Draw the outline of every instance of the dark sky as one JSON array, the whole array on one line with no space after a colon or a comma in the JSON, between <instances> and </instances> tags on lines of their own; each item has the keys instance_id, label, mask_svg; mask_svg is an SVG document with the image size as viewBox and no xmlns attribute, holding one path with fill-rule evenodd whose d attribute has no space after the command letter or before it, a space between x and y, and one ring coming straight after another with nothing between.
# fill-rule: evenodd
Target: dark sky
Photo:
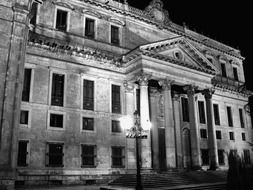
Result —
<instances>
[{"instance_id":1,"label":"dark sky","mask_svg":"<svg viewBox=\"0 0 253 190\"><path fill-rule=\"evenodd\" d=\"M253 57L253 52L251 52L251 48L250 43L252 41L253 31L252 27L253 23L251 18L253 18L253 10L249 8L251 8L250 1L243 1L213 0L209 1L205 0L200 1L196 0L189 1L189 0L181 1L183 0L163 0L164 4L164 9L167 9L169 11L170 19L175 23L181 25L184 21L189 28L221 42L232 47L237 48L241 51L242 56L246 58L244 61L244 69L246 80L246 84L248 89L253 90L253 82L250 81L253 77L251 77L251 72ZM142 9L149 5L150 0L128 0L128 3L132 6Z\"/></svg>"}]
</instances>

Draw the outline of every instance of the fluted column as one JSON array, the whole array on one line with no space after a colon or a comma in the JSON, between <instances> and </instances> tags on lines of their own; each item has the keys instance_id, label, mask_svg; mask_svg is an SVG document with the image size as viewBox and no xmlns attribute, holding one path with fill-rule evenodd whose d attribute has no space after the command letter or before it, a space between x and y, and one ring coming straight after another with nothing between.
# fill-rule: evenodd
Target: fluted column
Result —
<instances>
[{"instance_id":1,"label":"fluted column","mask_svg":"<svg viewBox=\"0 0 253 190\"><path fill-rule=\"evenodd\" d=\"M150 122L149 101L148 94L148 81L150 76L143 73L137 78L137 79L139 83L140 93L140 119L141 127L145 129L146 125ZM141 142L141 150L142 164L142 168L150 169L152 164L151 159L151 144L150 131L149 129L147 139L142 139Z\"/></svg>"},{"instance_id":2,"label":"fluted column","mask_svg":"<svg viewBox=\"0 0 253 190\"><path fill-rule=\"evenodd\" d=\"M200 169L201 167L200 151L200 147L199 138L200 138L199 133L197 115L196 110L196 106L195 97L196 99L195 93L196 87L189 85L190 86L186 86L185 89L187 91L188 99L189 112L190 128L190 133L191 151L191 167L194 169Z\"/></svg>"},{"instance_id":3,"label":"fluted column","mask_svg":"<svg viewBox=\"0 0 253 190\"><path fill-rule=\"evenodd\" d=\"M206 104L207 120L208 138L209 155L210 159L210 169L212 170L216 170L218 167L218 154L216 136L214 121L213 112L212 96L214 92L212 89L206 89L201 93L205 96Z\"/></svg>"},{"instance_id":4,"label":"fluted column","mask_svg":"<svg viewBox=\"0 0 253 190\"><path fill-rule=\"evenodd\" d=\"M165 138L166 154L166 158L167 168L175 168L176 166L176 156L175 137L174 122L173 113L173 109L171 93L171 86L173 82L172 80L166 79L158 82L162 85L163 89L164 97L164 109L165 129Z\"/></svg>"}]
</instances>

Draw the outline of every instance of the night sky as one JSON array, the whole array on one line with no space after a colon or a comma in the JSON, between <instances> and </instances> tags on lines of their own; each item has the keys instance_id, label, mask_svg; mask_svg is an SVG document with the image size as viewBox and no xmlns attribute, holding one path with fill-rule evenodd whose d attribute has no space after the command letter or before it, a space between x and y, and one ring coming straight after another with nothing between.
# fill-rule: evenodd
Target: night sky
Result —
<instances>
[{"instance_id":1,"label":"night sky","mask_svg":"<svg viewBox=\"0 0 253 190\"><path fill-rule=\"evenodd\" d=\"M240 1L242 2L235 1L221 0L217 1L217 0L208 1L204 0L200 1L194 0L195 1L169 0L163 0L164 4L164 9L167 9L169 11L170 19L175 23L181 25L185 22L188 28L230 46L240 50L243 57L245 57L244 64L244 69L246 80L246 85L248 89L253 91L253 82L249 81L253 78L251 75L251 71L253 58L253 52L251 52L251 44L253 33L252 24L253 12L251 8L250 1ZM143 10L147 6L151 0L127 0L130 5Z\"/></svg>"}]
</instances>

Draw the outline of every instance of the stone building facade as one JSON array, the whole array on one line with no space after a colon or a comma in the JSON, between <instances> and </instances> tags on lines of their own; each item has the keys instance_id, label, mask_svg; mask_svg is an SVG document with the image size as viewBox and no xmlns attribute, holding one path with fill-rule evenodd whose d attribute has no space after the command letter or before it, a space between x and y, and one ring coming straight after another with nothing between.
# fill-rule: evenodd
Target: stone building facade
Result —
<instances>
[{"instance_id":1,"label":"stone building facade","mask_svg":"<svg viewBox=\"0 0 253 190\"><path fill-rule=\"evenodd\" d=\"M126 130L122 129L120 121L123 116L128 116L133 119L133 114L136 109L139 113L141 126L146 126L148 121L152 123L152 128L147 133L148 139L141 139L142 170L155 171L179 168L227 169L227 155L231 150L243 155L246 163L250 165L253 154L248 142L252 142L252 132L251 119L248 110L248 97L252 94L244 88L243 58L238 50L218 42L174 23L170 20L168 11L163 9L163 3L159 0L153 0L145 10L140 10L130 6L127 1L121 2L109 0L48 0L40 1L24 0L12 1L0 2L1 58L1 76L0 96L1 100L0 151L0 183L12 185L15 180L17 184L50 183L90 183L100 180L104 180L110 175L135 171L135 139L126 138Z\"/></svg>"}]
</instances>

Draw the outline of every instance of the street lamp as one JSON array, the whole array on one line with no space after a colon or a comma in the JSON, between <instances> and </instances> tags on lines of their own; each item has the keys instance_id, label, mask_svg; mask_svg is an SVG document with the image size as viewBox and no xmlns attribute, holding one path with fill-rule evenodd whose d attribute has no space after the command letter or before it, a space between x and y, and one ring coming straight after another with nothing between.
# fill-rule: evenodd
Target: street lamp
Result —
<instances>
[{"instance_id":1,"label":"street lamp","mask_svg":"<svg viewBox=\"0 0 253 190\"><path fill-rule=\"evenodd\" d=\"M141 168L140 164L141 156L139 148L139 139L146 139L148 134L147 132L151 127L151 123L148 121L145 122L143 127L141 126L139 114L136 110L134 113L134 122L133 119L131 117L127 116L121 118L121 126L125 129L127 130L126 137L129 138L135 138L136 146L136 170L137 168L136 177L136 190L141 190L143 189L141 179Z\"/></svg>"}]
</instances>

